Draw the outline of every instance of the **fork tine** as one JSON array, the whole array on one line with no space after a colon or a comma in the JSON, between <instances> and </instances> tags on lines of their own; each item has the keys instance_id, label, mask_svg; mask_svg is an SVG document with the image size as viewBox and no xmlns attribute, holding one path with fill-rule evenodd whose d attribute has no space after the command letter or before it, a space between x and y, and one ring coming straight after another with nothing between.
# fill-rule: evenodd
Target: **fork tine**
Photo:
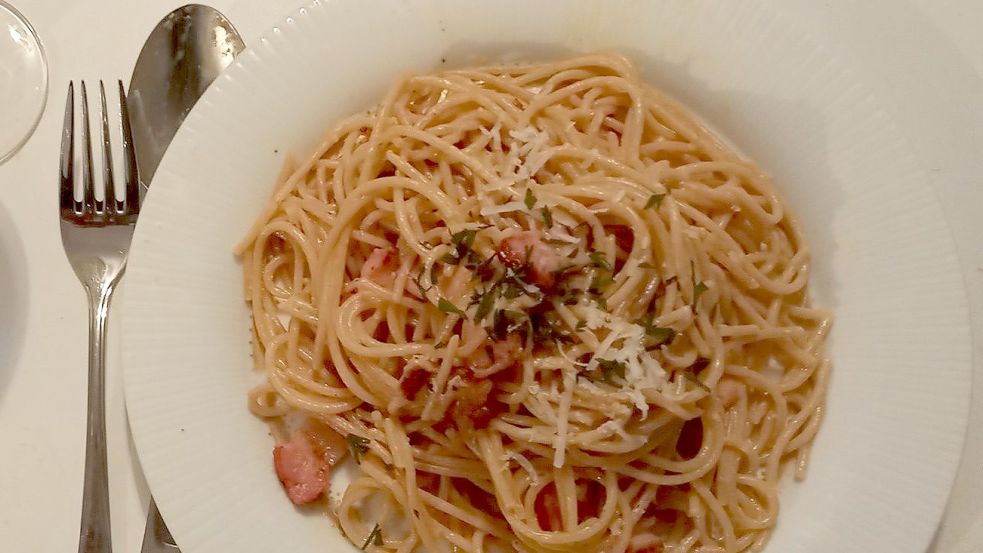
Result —
<instances>
[{"instance_id":1,"label":"fork tine","mask_svg":"<svg viewBox=\"0 0 983 553\"><path fill-rule=\"evenodd\" d=\"M104 195L103 205L106 214L112 214L116 212L115 208L116 200L113 170L113 158L111 149L110 130L108 119L108 114L104 84L101 79L99 82L102 117L102 140Z\"/></svg>"},{"instance_id":2,"label":"fork tine","mask_svg":"<svg viewBox=\"0 0 983 553\"><path fill-rule=\"evenodd\" d=\"M67 94L61 145L60 168L60 209L64 212L70 210L79 212L81 206L75 201L74 192L74 83L70 81Z\"/></svg>"},{"instance_id":3,"label":"fork tine","mask_svg":"<svg viewBox=\"0 0 983 553\"><path fill-rule=\"evenodd\" d=\"M118 80L118 86L122 125L125 177L125 209L128 214L135 215L139 213L140 207L140 188L138 169L126 96L122 81Z\"/></svg>"},{"instance_id":4,"label":"fork tine","mask_svg":"<svg viewBox=\"0 0 983 553\"><path fill-rule=\"evenodd\" d=\"M82 153L82 171L83 207L85 211L90 213L97 210L96 199L94 189L94 182L92 168L92 150L88 109L87 92L85 82L81 80L82 131L82 144L84 149Z\"/></svg>"}]
</instances>

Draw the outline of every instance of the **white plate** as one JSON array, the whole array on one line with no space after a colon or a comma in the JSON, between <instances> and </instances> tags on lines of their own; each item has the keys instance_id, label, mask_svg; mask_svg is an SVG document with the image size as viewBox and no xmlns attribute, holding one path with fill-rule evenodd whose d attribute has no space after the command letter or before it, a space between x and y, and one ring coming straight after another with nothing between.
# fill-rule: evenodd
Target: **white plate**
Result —
<instances>
[{"instance_id":1,"label":"white plate","mask_svg":"<svg viewBox=\"0 0 983 553\"><path fill-rule=\"evenodd\" d=\"M271 468L271 440L264 425L246 412L245 393L252 382L247 311L241 294L241 270L230 251L261 208L286 152L306 155L323 132L349 113L371 106L400 72L505 59L541 59L575 51L616 50L633 58L651 82L673 94L771 173L805 227L814 251L813 292L818 303L834 308L838 317L829 347L835 366L826 419L818 437L807 481L784 486L778 526L767 552L922 553L933 534L950 488L962 444L970 386L970 350L965 291L947 228L915 155L865 86L863 68L822 49L821 41L776 11L748 2L678 1L524 0L379 0L372 2L316 2L273 29L213 85L186 120L159 169L133 242L123 305L127 408L141 463L161 511L185 553L232 551L239 553L354 551L326 519L297 512L286 500Z\"/></svg>"}]
</instances>

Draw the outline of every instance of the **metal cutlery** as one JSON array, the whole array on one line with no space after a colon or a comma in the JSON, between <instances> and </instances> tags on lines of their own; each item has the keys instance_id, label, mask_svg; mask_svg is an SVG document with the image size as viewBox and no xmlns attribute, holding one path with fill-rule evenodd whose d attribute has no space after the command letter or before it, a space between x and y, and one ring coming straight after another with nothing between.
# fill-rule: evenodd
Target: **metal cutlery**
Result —
<instances>
[{"instance_id":1,"label":"metal cutlery","mask_svg":"<svg viewBox=\"0 0 983 553\"><path fill-rule=\"evenodd\" d=\"M100 96L102 131L102 195L98 194L93 171L92 142L89 123L87 89L81 82L81 148L80 175L75 172L75 104L74 83L69 83L61 145L59 209L62 240L66 255L87 294L89 305L89 342L85 472L79 542L79 553L112 553L111 541L105 420L105 340L106 324L112 295L125 270L126 259L140 206L139 186L131 132L122 81L118 82L122 126L125 193L121 199L116 197L112 153L105 89L100 80ZM81 200L76 199L76 188L81 188Z\"/></svg>"},{"instance_id":2,"label":"metal cutlery","mask_svg":"<svg viewBox=\"0 0 983 553\"><path fill-rule=\"evenodd\" d=\"M222 14L209 6L190 4L170 12L153 29L140 52L131 77L128 95L140 181L145 188L149 186L163 155L184 119L202 94L244 48L243 40L230 21ZM151 497L141 553L174 553L180 551L159 512L155 501Z\"/></svg>"}]
</instances>

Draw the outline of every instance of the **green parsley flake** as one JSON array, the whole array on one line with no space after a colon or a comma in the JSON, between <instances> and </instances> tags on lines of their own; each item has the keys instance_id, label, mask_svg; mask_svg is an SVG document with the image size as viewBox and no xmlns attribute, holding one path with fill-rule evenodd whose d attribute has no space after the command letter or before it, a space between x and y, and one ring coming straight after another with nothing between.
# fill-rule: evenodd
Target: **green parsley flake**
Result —
<instances>
[{"instance_id":1,"label":"green parsley flake","mask_svg":"<svg viewBox=\"0 0 983 553\"><path fill-rule=\"evenodd\" d=\"M661 203L665 197L665 194L653 194L648 200L643 209L649 209L653 207L658 208Z\"/></svg>"},{"instance_id":2,"label":"green parsley flake","mask_svg":"<svg viewBox=\"0 0 983 553\"><path fill-rule=\"evenodd\" d=\"M708 290L707 285L701 281L695 285L693 293L693 309L694 313L696 312L698 305L699 300L702 294Z\"/></svg>"},{"instance_id":3,"label":"green parsley flake","mask_svg":"<svg viewBox=\"0 0 983 553\"><path fill-rule=\"evenodd\" d=\"M441 297L438 302L438 309L444 313L453 314L464 316L464 312L447 299Z\"/></svg>"},{"instance_id":4,"label":"green parsley flake","mask_svg":"<svg viewBox=\"0 0 983 553\"><path fill-rule=\"evenodd\" d=\"M612 267L604 255L599 252L593 251L595 252L590 252L589 256L591 260L591 265L598 267L607 271L611 271Z\"/></svg>"},{"instance_id":5,"label":"green parsley flake","mask_svg":"<svg viewBox=\"0 0 983 553\"><path fill-rule=\"evenodd\" d=\"M369 449L369 440L363 437L350 433L346 437L346 441L353 458L357 464L359 463L361 458Z\"/></svg>"},{"instance_id":6,"label":"green parsley flake","mask_svg":"<svg viewBox=\"0 0 983 553\"><path fill-rule=\"evenodd\" d=\"M361 546L361 551L365 551L367 547L371 544L371 545L380 546L384 545L380 524L376 523Z\"/></svg>"},{"instance_id":7,"label":"green parsley flake","mask_svg":"<svg viewBox=\"0 0 983 553\"><path fill-rule=\"evenodd\" d=\"M598 365L602 372L602 376L603 380L610 383L614 383L614 377L618 377L624 380L626 369L626 365L620 361L605 359L598 359Z\"/></svg>"},{"instance_id":8,"label":"green parsley flake","mask_svg":"<svg viewBox=\"0 0 983 553\"><path fill-rule=\"evenodd\" d=\"M530 210L534 207L537 201L530 188L527 188L525 193L524 202L525 206Z\"/></svg>"},{"instance_id":9,"label":"green parsley flake","mask_svg":"<svg viewBox=\"0 0 983 553\"><path fill-rule=\"evenodd\" d=\"M474 316L473 321L477 323L483 320L491 311L495 302L498 290L497 286L492 286L491 289L485 291L482 295L478 303L478 307Z\"/></svg>"}]
</instances>

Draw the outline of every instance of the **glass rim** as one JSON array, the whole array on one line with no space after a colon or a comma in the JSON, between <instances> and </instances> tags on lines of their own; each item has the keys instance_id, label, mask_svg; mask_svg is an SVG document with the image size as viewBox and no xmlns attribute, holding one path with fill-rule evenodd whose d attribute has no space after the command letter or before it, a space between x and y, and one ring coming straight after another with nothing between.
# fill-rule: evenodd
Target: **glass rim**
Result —
<instances>
[{"instance_id":1,"label":"glass rim","mask_svg":"<svg viewBox=\"0 0 983 553\"><path fill-rule=\"evenodd\" d=\"M44 45L37 31L29 19L21 12L5 0L0 0L0 11L5 11L9 14L29 31L40 55L41 77L40 83L42 99L32 122L20 139L10 147L9 151L0 151L0 164L5 163L20 151L33 136L39 125L47 104L49 88L49 73L47 55Z\"/></svg>"}]
</instances>

